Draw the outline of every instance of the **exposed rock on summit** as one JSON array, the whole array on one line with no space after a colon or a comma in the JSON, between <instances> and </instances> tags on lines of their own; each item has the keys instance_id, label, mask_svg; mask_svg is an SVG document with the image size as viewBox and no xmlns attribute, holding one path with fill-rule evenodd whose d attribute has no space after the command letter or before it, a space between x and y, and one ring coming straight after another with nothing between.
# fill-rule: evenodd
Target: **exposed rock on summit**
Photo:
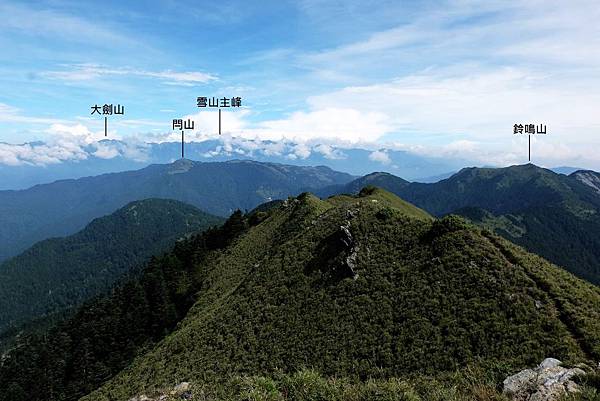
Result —
<instances>
[{"instance_id":1,"label":"exposed rock on summit","mask_svg":"<svg viewBox=\"0 0 600 401\"><path fill-rule=\"evenodd\" d=\"M503 383L503 392L515 401L557 401L567 394L579 391L579 387L573 380L574 376L582 375L586 372L579 368L566 368L561 366L562 362L553 358L547 358L539 365L534 369L527 369L520 372L505 379Z\"/></svg>"},{"instance_id":2,"label":"exposed rock on summit","mask_svg":"<svg viewBox=\"0 0 600 401\"><path fill-rule=\"evenodd\" d=\"M346 275L355 279L359 276L355 273L356 261L359 249L359 245L355 241L349 229L350 225L348 222L347 226L340 226L341 233L340 234L340 240L344 246L347 253L347 255L344 259L342 267L346 274Z\"/></svg>"}]
</instances>

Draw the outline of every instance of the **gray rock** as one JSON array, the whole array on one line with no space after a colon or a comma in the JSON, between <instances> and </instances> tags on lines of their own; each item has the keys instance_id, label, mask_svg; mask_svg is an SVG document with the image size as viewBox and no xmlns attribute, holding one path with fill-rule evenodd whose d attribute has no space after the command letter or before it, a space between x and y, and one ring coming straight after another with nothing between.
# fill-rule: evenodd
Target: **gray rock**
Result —
<instances>
[{"instance_id":1,"label":"gray rock","mask_svg":"<svg viewBox=\"0 0 600 401\"><path fill-rule=\"evenodd\" d=\"M561 365L561 361L557 359L553 358L547 358L542 361L538 367L540 369L554 368L559 366Z\"/></svg>"},{"instance_id":2,"label":"gray rock","mask_svg":"<svg viewBox=\"0 0 600 401\"><path fill-rule=\"evenodd\" d=\"M354 241L353 242L353 237L349 229L349 225L348 223L348 227L344 226L340 226L340 228L342 232L341 240L343 244L347 247L351 247L353 245Z\"/></svg>"},{"instance_id":3,"label":"gray rock","mask_svg":"<svg viewBox=\"0 0 600 401\"><path fill-rule=\"evenodd\" d=\"M360 249L358 245L357 245L352 248L350 255L346 257L345 261L347 266L350 271L351 276L354 280L358 279L358 275L355 270L358 253L359 249Z\"/></svg>"},{"instance_id":4,"label":"gray rock","mask_svg":"<svg viewBox=\"0 0 600 401\"><path fill-rule=\"evenodd\" d=\"M346 249L347 255L345 259L342 267L346 270L346 275L356 280L359 277L355 270L358 253L360 247L355 241L349 229L350 225L348 221L346 226L343 225L339 227L341 231L340 239L342 243Z\"/></svg>"},{"instance_id":5,"label":"gray rock","mask_svg":"<svg viewBox=\"0 0 600 401\"><path fill-rule=\"evenodd\" d=\"M190 383L188 382L183 382L174 387L174 390L176 394L180 394L186 392L190 389Z\"/></svg>"},{"instance_id":6,"label":"gray rock","mask_svg":"<svg viewBox=\"0 0 600 401\"><path fill-rule=\"evenodd\" d=\"M575 376L586 374L581 368L565 368L561 366L561 361L553 358L547 358L534 369L527 369L520 372L505 379L503 383L503 392L515 401L557 401L562 398L565 394L574 393L579 391L578 385L572 380Z\"/></svg>"},{"instance_id":7,"label":"gray rock","mask_svg":"<svg viewBox=\"0 0 600 401\"><path fill-rule=\"evenodd\" d=\"M503 390L506 395L512 396L517 394L523 391L523 389L529 388L533 387L537 379L537 372L531 369L527 369L520 372L505 379L503 383Z\"/></svg>"}]
</instances>

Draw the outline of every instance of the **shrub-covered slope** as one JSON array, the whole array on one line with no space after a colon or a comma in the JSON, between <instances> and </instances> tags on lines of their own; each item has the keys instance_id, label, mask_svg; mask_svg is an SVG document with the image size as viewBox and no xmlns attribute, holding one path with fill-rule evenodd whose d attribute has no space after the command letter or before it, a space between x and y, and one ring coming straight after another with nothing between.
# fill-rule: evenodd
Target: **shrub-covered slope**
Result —
<instances>
[{"instance_id":1,"label":"shrub-covered slope","mask_svg":"<svg viewBox=\"0 0 600 401\"><path fill-rule=\"evenodd\" d=\"M196 299L196 294L205 276L202 266L216 255L246 228L246 222L238 211L230 217L222 227L211 228L186 240L178 241L170 252L153 258L139 275L113 289L110 294L87 302L70 317L55 325L45 332L35 331L18 337L13 347L0 358L0 401L21 401L76 400L93 390L129 364L135 356L142 353L174 329Z\"/></svg>"},{"instance_id":2,"label":"shrub-covered slope","mask_svg":"<svg viewBox=\"0 0 600 401\"><path fill-rule=\"evenodd\" d=\"M0 264L0 333L10 327L16 327L34 319L40 319L78 305L84 301L109 289L120 279L148 260L151 256L167 250L179 239L189 234L221 223L222 219L202 212L194 207L174 200L150 199L131 203L111 215L96 219L80 232L68 237L45 240L35 245L20 255Z\"/></svg>"},{"instance_id":3,"label":"shrub-covered slope","mask_svg":"<svg viewBox=\"0 0 600 401\"><path fill-rule=\"evenodd\" d=\"M600 358L600 290L488 232L468 226L462 219L450 216L436 222L421 211L381 190L367 189L357 198L337 197L324 201L305 194L255 218L257 223L217 256L196 267L203 275L195 303L177 329L85 400L126 400L130 396L187 380L216 387L239 375L268 375L311 368L325 376L344 377L351 381L425 375L439 376L468 365L505 373L533 364L550 355L572 362Z\"/></svg>"},{"instance_id":4,"label":"shrub-covered slope","mask_svg":"<svg viewBox=\"0 0 600 401\"><path fill-rule=\"evenodd\" d=\"M567 176L529 164L504 168L467 168L447 179L433 184L411 183L390 174L376 173L358 179L338 189L338 192L357 193L362 185L370 184L382 187L436 216L442 216L449 213L459 214L481 225L567 269L578 276L596 284L600 284L600 196L595 185L598 173L580 171Z\"/></svg>"}]
</instances>

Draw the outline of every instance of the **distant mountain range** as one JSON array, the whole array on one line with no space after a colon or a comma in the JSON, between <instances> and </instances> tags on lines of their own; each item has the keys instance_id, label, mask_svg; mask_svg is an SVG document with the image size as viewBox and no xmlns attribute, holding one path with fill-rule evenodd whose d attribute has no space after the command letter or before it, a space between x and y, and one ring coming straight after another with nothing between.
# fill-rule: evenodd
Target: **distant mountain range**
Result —
<instances>
[{"instance_id":1,"label":"distant mountain range","mask_svg":"<svg viewBox=\"0 0 600 401\"><path fill-rule=\"evenodd\" d=\"M116 288L111 294L85 305L76 314L42 335L21 337L0 363L0 401L80 400L84 401L198 399L243 401L252 400L507 400L498 390L506 376L537 364L548 355L591 370L600 357L600 289L495 235L454 216L439 219L381 189L366 188L357 197L340 195L324 200L306 193L246 215L234 213L221 228L182 241L170 252L151 261L140 276ZM546 172L526 166L504 172L465 170L453 182L477 184L480 191L514 185L522 190L548 178ZM456 198L469 199L471 190L463 186ZM444 204L433 198L431 205L445 211Z\"/></svg>"},{"instance_id":2,"label":"distant mountain range","mask_svg":"<svg viewBox=\"0 0 600 401\"><path fill-rule=\"evenodd\" d=\"M241 160L203 163L183 159L167 165L153 165L137 170L72 180L64 180L19 191L0 191L0 260L16 255L36 242L50 237L69 235L81 229L94 218L111 213L129 202L149 198L167 198L182 201L215 215L227 216L236 209L249 210L263 203L309 191L324 196L346 192L357 193L367 184L382 187L437 216L452 213L462 215L486 227L595 283L600 283L600 181L598 173L581 169L566 176L532 165L515 166L507 168L467 168L437 183L413 183L389 173L373 173L359 178L324 167L297 166Z\"/></svg>"},{"instance_id":3,"label":"distant mountain range","mask_svg":"<svg viewBox=\"0 0 600 401\"><path fill-rule=\"evenodd\" d=\"M70 235L81 229L93 219L113 212L130 202L150 198L173 199L188 203L214 215L227 216L237 209L248 210L272 199L280 199L306 191L313 191L327 186L344 184L356 178L348 174L337 172L325 167L295 166L249 161L208 162L204 163L181 159L171 164L163 165L152 165L139 170L108 174L74 180L65 180L17 191L0 191L0 260L16 255L36 242L51 237Z\"/></svg>"},{"instance_id":4,"label":"distant mountain range","mask_svg":"<svg viewBox=\"0 0 600 401\"><path fill-rule=\"evenodd\" d=\"M195 207L171 200L149 199L131 203L112 214L94 220L81 231L68 237L49 239L36 244L21 254L0 264L0 334L8 328L16 328L33 320L49 317L79 305L84 301L109 290L114 284L146 263L151 256L171 249L176 241L222 223L223 219L203 213Z\"/></svg>"},{"instance_id":5,"label":"distant mountain range","mask_svg":"<svg viewBox=\"0 0 600 401\"><path fill-rule=\"evenodd\" d=\"M474 165L471 161L454 158L431 157L411 152L384 148L380 149L343 148L332 145L309 145L290 142L280 142L234 139L225 139L186 143L186 157L205 162L215 162L242 159L302 166L326 165L333 169L355 175L362 175L375 171L385 170L410 180L422 180L429 181L436 176L455 172L465 165ZM43 167L37 164L34 157L23 159L19 165L8 165L0 163L0 190L11 189L25 189L38 184L43 184L58 180L78 178L122 171L140 169L150 164L169 164L180 158L180 142L152 143L136 143L113 140L103 140L77 149L76 154L71 157L64 155L64 160L46 161ZM18 154L44 152L45 142L19 145L26 149Z\"/></svg>"},{"instance_id":6,"label":"distant mountain range","mask_svg":"<svg viewBox=\"0 0 600 401\"><path fill-rule=\"evenodd\" d=\"M385 171L410 181L427 183L436 182L449 177L464 167L478 165L474 161L457 157L429 156L409 151L385 148L352 148L321 144L302 144L286 141L266 141L235 138L218 139L186 143L186 157L204 162L218 162L241 159L301 166L325 165L335 170L358 176L366 175L374 171ZM59 180L80 178L143 168L151 164L168 164L180 159L181 144L177 142L147 143L113 140L103 140L87 145L75 145L75 150L62 150L52 157L45 156L49 143L35 142L17 145L1 144L5 146L4 151L10 154L10 149L16 150L8 165L0 157L0 190L18 190ZM549 169L567 175L583 169L574 167L562 166Z\"/></svg>"},{"instance_id":7,"label":"distant mountain range","mask_svg":"<svg viewBox=\"0 0 600 401\"><path fill-rule=\"evenodd\" d=\"M432 184L412 183L387 173L373 173L341 186L328 188L322 195L344 192L356 193L368 184L384 188L438 217L451 213L461 215L562 266L579 276L600 285L600 174L588 171L577 171L568 176L529 164L496 169L488 168L466 168L447 179Z\"/></svg>"}]
</instances>

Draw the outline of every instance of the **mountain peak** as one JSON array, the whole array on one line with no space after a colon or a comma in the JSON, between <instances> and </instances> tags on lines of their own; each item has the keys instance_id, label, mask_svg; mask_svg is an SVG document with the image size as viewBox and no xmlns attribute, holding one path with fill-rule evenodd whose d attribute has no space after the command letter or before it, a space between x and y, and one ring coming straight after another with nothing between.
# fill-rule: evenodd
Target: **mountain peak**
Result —
<instances>
[{"instance_id":1,"label":"mountain peak","mask_svg":"<svg viewBox=\"0 0 600 401\"><path fill-rule=\"evenodd\" d=\"M259 224L251 224L216 258L208 258L194 274L202 277L202 292L190 287L197 300L174 330L147 353L132 361L127 368L82 400L126 399L185 379L209 387L216 381L241 371L261 376L280 370L291 373L307 365L324 374L334 374L338 377L403 377L407 375L454 372L457 367L480 363L520 370L530 362L529 355L550 355L578 362L588 353L595 358L598 322L592 318L600 296L587 285L501 239L475 229L454 215L440 220L412 218L399 198L370 186L358 196L341 195L322 200L305 193L263 213ZM172 268L176 255L164 259L165 270ZM556 300L565 298L569 309L564 311ZM574 323L569 327L559 319L564 315ZM215 399L246 399L219 394ZM165 274L163 279L172 280L173 275ZM383 333L375 339L371 333ZM182 248L197 252L192 246Z\"/></svg>"},{"instance_id":2,"label":"mountain peak","mask_svg":"<svg viewBox=\"0 0 600 401\"><path fill-rule=\"evenodd\" d=\"M177 160L170 165L169 167L168 174L179 174L184 173L192 169L196 163L192 160L184 158Z\"/></svg>"},{"instance_id":3,"label":"mountain peak","mask_svg":"<svg viewBox=\"0 0 600 401\"><path fill-rule=\"evenodd\" d=\"M384 172L373 172L371 173L366 175L362 178L369 179L373 179L383 177L396 177L391 174L392 173Z\"/></svg>"},{"instance_id":4,"label":"mountain peak","mask_svg":"<svg viewBox=\"0 0 600 401\"><path fill-rule=\"evenodd\" d=\"M121 216L134 219L134 221L140 220L146 218L151 218L155 213L168 214L175 211L183 215L188 214L188 215L205 214L194 206L172 199L148 198L146 199L138 200L131 202L114 212L113 215L117 216ZM94 220L94 222L107 218L106 216Z\"/></svg>"},{"instance_id":5,"label":"mountain peak","mask_svg":"<svg viewBox=\"0 0 600 401\"><path fill-rule=\"evenodd\" d=\"M474 180L488 180L492 178L509 180L524 181L528 181L535 177L546 177L552 179L551 177L559 179L559 174L550 170L531 163L526 164L514 165L502 168L486 167L468 167L462 169L454 175L448 178L447 181L466 180L470 182Z\"/></svg>"},{"instance_id":6,"label":"mountain peak","mask_svg":"<svg viewBox=\"0 0 600 401\"><path fill-rule=\"evenodd\" d=\"M124 277L133 272L152 255L157 255L169 249L177 240L222 222L221 218L209 215L190 205L178 201L166 199L146 199L132 202L111 214L95 219L80 231L67 237L50 239L37 243L19 255L0 264L0 345L4 340L1 335L4 331L29 321L65 311L95 296L103 293Z\"/></svg>"},{"instance_id":7,"label":"mountain peak","mask_svg":"<svg viewBox=\"0 0 600 401\"><path fill-rule=\"evenodd\" d=\"M580 170L569 175L574 178L580 182L592 188L596 193L600 194L600 174L594 171L588 170Z\"/></svg>"}]
</instances>

